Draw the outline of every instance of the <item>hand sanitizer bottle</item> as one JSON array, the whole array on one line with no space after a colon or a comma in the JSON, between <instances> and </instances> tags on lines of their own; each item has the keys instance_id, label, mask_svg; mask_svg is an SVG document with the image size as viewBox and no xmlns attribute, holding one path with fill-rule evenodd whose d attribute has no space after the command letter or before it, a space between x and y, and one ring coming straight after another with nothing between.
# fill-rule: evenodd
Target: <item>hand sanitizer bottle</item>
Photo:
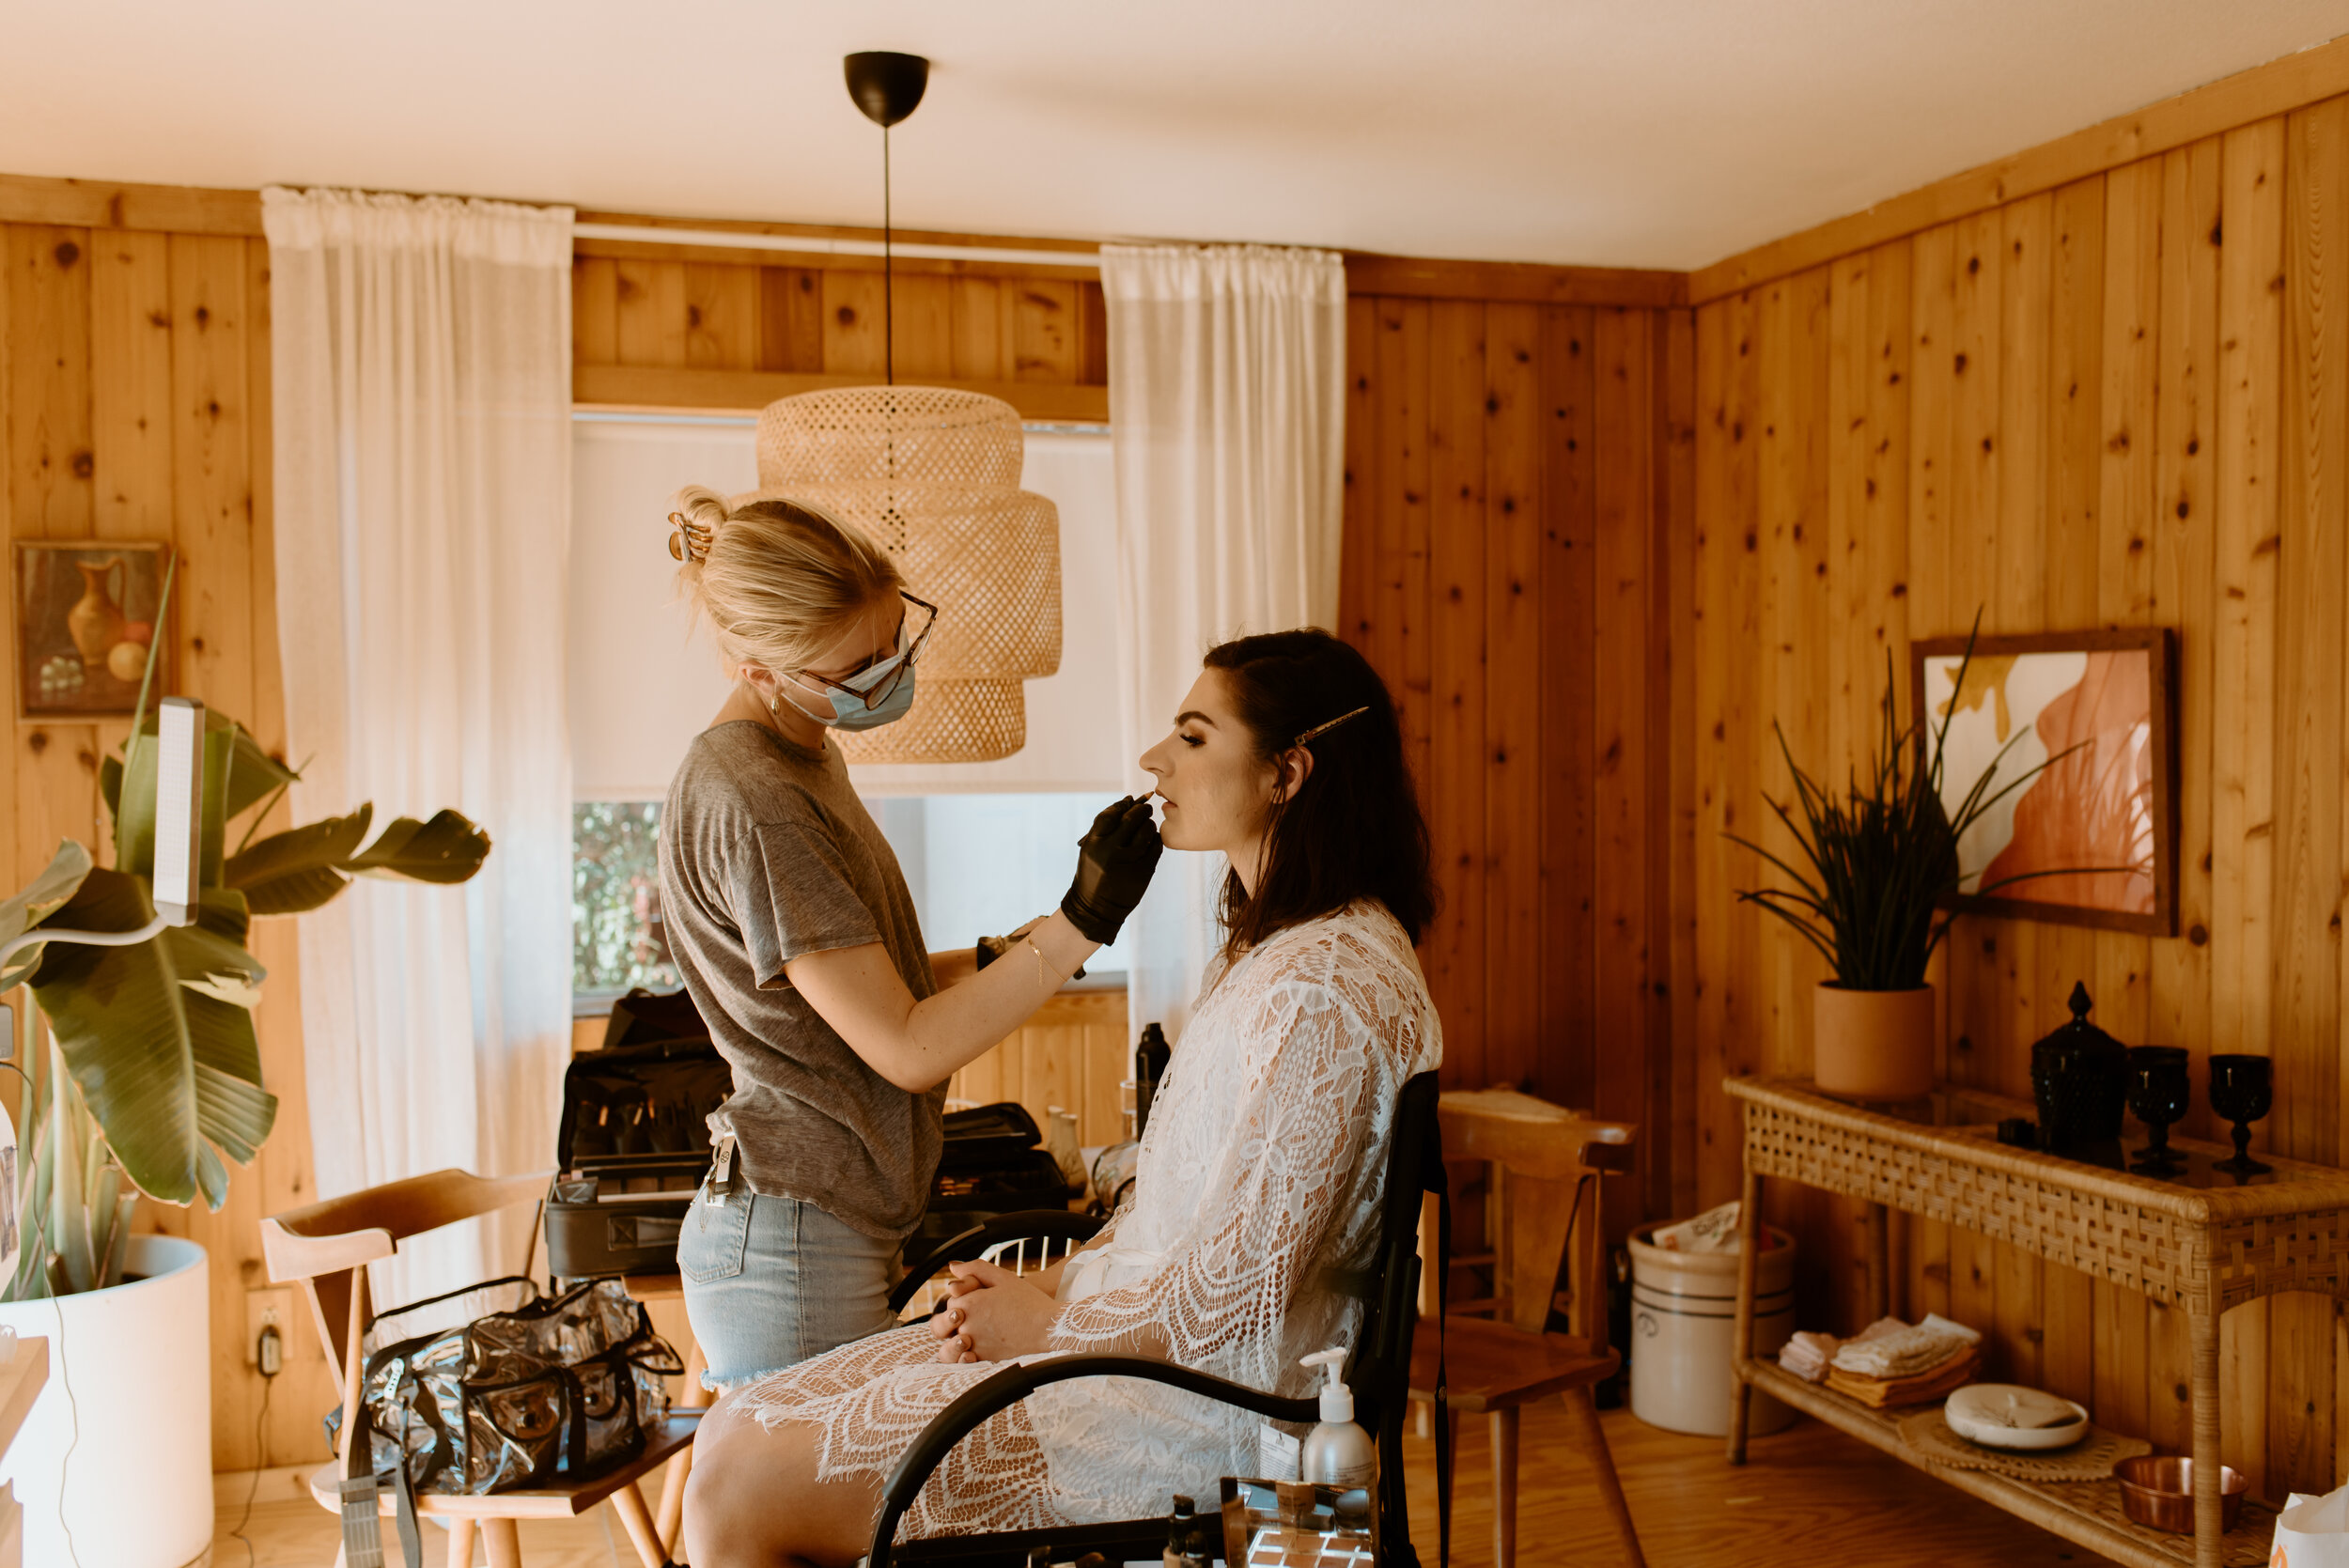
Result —
<instances>
[{"instance_id":1,"label":"hand sanitizer bottle","mask_svg":"<svg viewBox=\"0 0 2349 1568\"><path fill-rule=\"evenodd\" d=\"M1300 1475L1304 1482L1345 1488L1367 1488L1374 1484L1377 1472L1376 1448L1369 1435L1354 1421L1354 1402L1349 1389L1340 1378L1346 1353L1342 1348L1330 1348L1303 1358L1300 1364L1326 1368L1327 1381L1318 1393L1320 1421L1303 1441Z\"/></svg>"}]
</instances>

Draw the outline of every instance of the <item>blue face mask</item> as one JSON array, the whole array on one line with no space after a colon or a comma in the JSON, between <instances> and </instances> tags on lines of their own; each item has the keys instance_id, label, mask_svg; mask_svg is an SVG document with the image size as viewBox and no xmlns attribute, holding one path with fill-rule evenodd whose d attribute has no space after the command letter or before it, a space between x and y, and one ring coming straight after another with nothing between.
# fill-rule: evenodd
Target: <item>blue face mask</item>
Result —
<instances>
[{"instance_id":1,"label":"blue face mask","mask_svg":"<svg viewBox=\"0 0 2349 1568\"><path fill-rule=\"evenodd\" d=\"M828 687L821 694L823 709L813 709L779 683L776 693L815 722L844 731L863 731L884 725L904 717L912 705L918 671L909 666L890 695L876 706L869 706ZM902 650L870 668L839 682L858 692L867 692L885 683L910 654Z\"/></svg>"}]
</instances>

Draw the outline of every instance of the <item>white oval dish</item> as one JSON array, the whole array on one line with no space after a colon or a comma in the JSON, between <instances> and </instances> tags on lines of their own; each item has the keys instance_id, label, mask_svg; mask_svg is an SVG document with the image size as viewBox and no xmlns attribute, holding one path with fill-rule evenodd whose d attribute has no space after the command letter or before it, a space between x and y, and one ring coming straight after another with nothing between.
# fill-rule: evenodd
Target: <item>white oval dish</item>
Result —
<instances>
[{"instance_id":1,"label":"white oval dish","mask_svg":"<svg viewBox=\"0 0 2349 1568\"><path fill-rule=\"evenodd\" d=\"M2088 1412L2076 1403L2019 1385L1973 1384L1951 1393L1944 1405L1945 1421L1958 1436L1982 1446L2013 1451L2043 1451L2063 1447L2078 1440L2089 1427ZM2073 1420L2044 1426L2017 1426L2000 1419L2015 1401L2026 1400L2053 1400L2072 1411Z\"/></svg>"}]
</instances>

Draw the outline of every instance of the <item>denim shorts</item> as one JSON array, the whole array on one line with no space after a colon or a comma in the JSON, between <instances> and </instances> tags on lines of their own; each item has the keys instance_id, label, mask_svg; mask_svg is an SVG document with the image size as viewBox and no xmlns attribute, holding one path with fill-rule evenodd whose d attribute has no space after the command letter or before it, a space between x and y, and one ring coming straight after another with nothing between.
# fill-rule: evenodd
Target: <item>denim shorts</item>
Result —
<instances>
[{"instance_id":1,"label":"denim shorts","mask_svg":"<svg viewBox=\"0 0 2349 1568\"><path fill-rule=\"evenodd\" d=\"M706 1185L694 1197L680 1235L678 1263L691 1326L707 1365L705 1386L722 1389L793 1365L843 1344L896 1326L886 1298L898 1275L898 1243L870 1238L805 1201L738 1191L715 1204Z\"/></svg>"}]
</instances>

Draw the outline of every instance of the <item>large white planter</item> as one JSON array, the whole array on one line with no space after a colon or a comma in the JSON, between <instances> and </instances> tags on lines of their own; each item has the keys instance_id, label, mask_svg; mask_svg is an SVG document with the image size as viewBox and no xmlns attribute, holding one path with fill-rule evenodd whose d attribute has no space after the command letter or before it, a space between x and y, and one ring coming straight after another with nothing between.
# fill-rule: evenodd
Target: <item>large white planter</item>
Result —
<instances>
[{"instance_id":1,"label":"large white planter","mask_svg":"<svg viewBox=\"0 0 2349 1568\"><path fill-rule=\"evenodd\" d=\"M0 1482L11 1482L25 1516L24 1563L59 1568L183 1568L208 1552L213 1531L207 1254L198 1244L179 1238L143 1235L130 1241L125 1272L139 1277L118 1287L46 1301L0 1304L0 1324L50 1341L50 1378L28 1421L0 1462Z\"/></svg>"}]
</instances>

